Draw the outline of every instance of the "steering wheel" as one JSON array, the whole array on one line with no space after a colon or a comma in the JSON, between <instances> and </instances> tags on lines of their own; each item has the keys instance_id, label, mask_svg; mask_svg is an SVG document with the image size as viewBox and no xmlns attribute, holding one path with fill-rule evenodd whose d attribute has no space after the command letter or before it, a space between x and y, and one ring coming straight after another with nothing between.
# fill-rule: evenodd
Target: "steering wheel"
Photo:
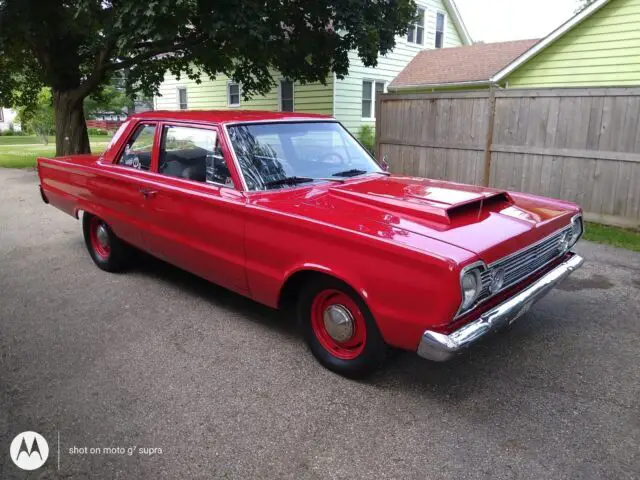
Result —
<instances>
[{"instance_id":1,"label":"steering wheel","mask_svg":"<svg viewBox=\"0 0 640 480\"><path fill-rule=\"evenodd\" d=\"M344 165L347 163L344 158L339 154L335 152L330 152L323 155L318 158L318 163L326 163L332 165Z\"/></svg>"}]
</instances>

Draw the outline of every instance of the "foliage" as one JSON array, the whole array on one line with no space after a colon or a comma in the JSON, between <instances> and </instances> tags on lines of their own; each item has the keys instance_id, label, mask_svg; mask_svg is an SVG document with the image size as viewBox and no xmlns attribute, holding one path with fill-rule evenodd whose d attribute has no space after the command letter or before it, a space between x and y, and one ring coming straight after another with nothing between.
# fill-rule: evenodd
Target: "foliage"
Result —
<instances>
[{"instance_id":1,"label":"foliage","mask_svg":"<svg viewBox=\"0 0 640 480\"><path fill-rule=\"evenodd\" d=\"M640 230L631 230L587 222L585 226L585 232L584 239L595 242L614 246L640 252Z\"/></svg>"},{"instance_id":2,"label":"foliage","mask_svg":"<svg viewBox=\"0 0 640 480\"><path fill-rule=\"evenodd\" d=\"M109 135L109 132L106 130L98 128L87 128L89 136L94 136Z\"/></svg>"},{"instance_id":3,"label":"foliage","mask_svg":"<svg viewBox=\"0 0 640 480\"><path fill-rule=\"evenodd\" d=\"M375 132L374 128L370 125L363 125L358 129L357 137L360 142L371 154L375 156Z\"/></svg>"},{"instance_id":4,"label":"foliage","mask_svg":"<svg viewBox=\"0 0 640 480\"><path fill-rule=\"evenodd\" d=\"M48 143L48 136L54 133L55 125L54 114L50 89L44 87L38 94L36 102L32 105L20 107L18 110L17 118L21 123L23 130L36 134L46 146Z\"/></svg>"},{"instance_id":5,"label":"foliage","mask_svg":"<svg viewBox=\"0 0 640 480\"><path fill-rule=\"evenodd\" d=\"M266 93L274 83L271 72L278 71L285 77L304 82L325 81L333 71L341 78L348 73L348 52L355 49L365 66L376 66L378 53L385 54L395 46L395 35L405 34L416 7L413 0L375 0L364 2L349 0L300 0L283 2L258 0L213 0L209 2L190 0L0 0L0 104L7 106L35 104L42 86L51 87L58 121L57 140L66 143L56 151L61 154L89 148L81 109L85 98L107 85L114 75L124 71L124 91L131 97L139 91L146 95L155 94L167 71L179 76L183 74L194 80L224 74L243 84L243 96Z\"/></svg>"},{"instance_id":6,"label":"foliage","mask_svg":"<svg viewBox=\"0 0 640 480\"><path fill-rule=\"evenodd\" d=\"M21 130L16 130L14 123L9 123L8 127L9 128L3 131L0 131L0 136L10 137L17 136L22 136L26 134Z\"/></svg>"},{"instance_id":7,"label":"foliage","mask_svg":"<svg viewBox=\"0 0 640 480\"><path fill-rule=\"evenodd\" d=\"M121 112L132 103L132 99L128 98L123 89L117 88L113 83L105 86L86 98L84 105L85 116L89 118L98 113L107 112Z\"/></svg>"}]
</instances>

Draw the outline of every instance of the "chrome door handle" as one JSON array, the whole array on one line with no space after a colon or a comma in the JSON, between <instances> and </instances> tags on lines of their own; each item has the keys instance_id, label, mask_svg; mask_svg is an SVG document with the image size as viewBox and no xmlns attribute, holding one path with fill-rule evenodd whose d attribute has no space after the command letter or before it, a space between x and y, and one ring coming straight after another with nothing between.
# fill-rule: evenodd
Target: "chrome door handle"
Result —
<instances>
[{"instance_id":1,"label":"chrome door handle","mask_svg":"<svg viewBox=\"0 0 640 480\"><path fill-rule=\"evenodd\" d=\"M141 188L140 187L139 192L142 194L145 199L152 197L154 197L157 193L157 191Z\"/></svg>"}]
</instances>

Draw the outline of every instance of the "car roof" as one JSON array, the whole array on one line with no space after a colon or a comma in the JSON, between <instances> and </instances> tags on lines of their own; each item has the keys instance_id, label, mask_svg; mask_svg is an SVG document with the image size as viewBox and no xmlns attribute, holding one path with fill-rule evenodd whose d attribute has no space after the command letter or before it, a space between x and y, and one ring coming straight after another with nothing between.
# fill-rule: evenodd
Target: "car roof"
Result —
<instances>
[{"instance_id":1,"label":"car roof","mask_svg":"<svg viewBox=\"0 0 640 480\"><path fill-rule=\"evenodd\" d=\"M247 110L186 110L174 111L160 110L158 111L151 111L134 114L129 118L136 119L171 120L219 123L233 123L244 122L290 120L307 120L311 119L320 120L333 120L332 116L318 114L290 112L255 111Z\"/></svg>"}]
</instances>

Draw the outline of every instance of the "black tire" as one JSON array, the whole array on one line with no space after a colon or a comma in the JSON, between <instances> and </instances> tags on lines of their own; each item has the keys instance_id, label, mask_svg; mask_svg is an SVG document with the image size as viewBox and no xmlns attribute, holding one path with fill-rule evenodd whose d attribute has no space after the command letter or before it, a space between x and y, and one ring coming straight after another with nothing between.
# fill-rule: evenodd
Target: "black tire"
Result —
<instances>
[{"instance_id":1,"label":"black tire","mask_svg":"<svg viewBox=\"0 0 640 480\"><path fill-rule=\"evenodd\" d=\"M105 221L94 215L86 213L83 216L83 231L85 243L90 255L94 262L100 269L110 272L118 272L122 271L128 267L130 263L132 248L117 237ZM102 226L106 235L106 247L96 242L95 230L97 224Z\"/></svg>"},{"instance_id":2,"label":"black tire","mask_svg":"<svg viewBox=\"0 0 640 480\"><path fill-rule=\"evenodd\" d=\"M303 287L297 303L297 315L299 324L306 342L312 353L319 362L328 369L349 378L361 378L369 375L380 368L386 357L388 348L381 335L373 316L362 298L351 288L341 281L327 277L318 277ZM327 337L322 341L323 332L318 331L318 325L314 326L314 318L318 318L316 309L326 304L318 303L326 295L330 295L325 292L338 292L347 297L340 297L344 302L335 301L338 305L347 307L352 306L348 310L355 310L354 303L359 312L352 314L358 318L357 325L364 325L365 331L365 340L351 351L346 351L347 358L341 358L332 351L331 346L326 347ZM338 354L341 346L332 338L328 338L329 342L336 343ZM346 301L348 296L352 303ZM330 305L333 300L328 300Z\"/></svg>"}]
</instances>

